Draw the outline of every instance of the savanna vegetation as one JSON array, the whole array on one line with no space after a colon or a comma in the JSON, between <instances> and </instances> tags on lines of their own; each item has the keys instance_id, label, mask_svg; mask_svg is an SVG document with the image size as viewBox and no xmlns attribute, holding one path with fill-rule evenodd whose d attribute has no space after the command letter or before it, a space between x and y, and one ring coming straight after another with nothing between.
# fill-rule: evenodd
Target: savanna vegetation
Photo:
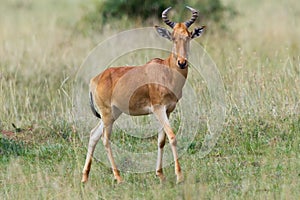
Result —
<instances>
[{"instance_id":1,"label":"savanna vegetation","mask_svg":"<svg viewBox=\"0 0 300 200\"><path fill-rule=\"evenodd\" d=\"M121 172L126 182L118 186L114 181L111 170L100 162L94 162L89 182L85 185L80 184L81 172L85 159L87 143L81 140L80 135L88 133L97 120L91 114L92 124L79 123L77 114L73 112L74 102L75 78L81 64L92 48L108 37L121 31L133 28L151 26L155 24L163 25L156 12L145 20L139 15L132 17L126 13L110 20L112 13L108 13L103 3L75 1L1 0L0 13L0 179L0 199L7 199L245 199L298 199L300 195L300 25L300 5L297 0L275 1L211 1L219 3L217 11L197 7L198 1L177 1L174 7L184 13L185 2L190 3L205 14L195 24L207 24L207 30L203 36L197 40L206 50L217 65L224 83L226 95L226 118L221 135L215 148L205 158L199 158L198 153L207 128L202 125L187 152L180 160L185 176L185 182L176 186L173 165L164 168L168 180L161 186L154 172L138 173ZM122 133L114 135L113 140L123 146L130 146L133 151L140 148L139 143L133 138ZM189 13L178 16L174 12L170 14L177 20L185 20ZM156 149L156 137L147 141ZM105 12L101 17L96 16L99 10ZM159 17L161 11L159 6L157 10Z\"/></svg>"}]
</instances>

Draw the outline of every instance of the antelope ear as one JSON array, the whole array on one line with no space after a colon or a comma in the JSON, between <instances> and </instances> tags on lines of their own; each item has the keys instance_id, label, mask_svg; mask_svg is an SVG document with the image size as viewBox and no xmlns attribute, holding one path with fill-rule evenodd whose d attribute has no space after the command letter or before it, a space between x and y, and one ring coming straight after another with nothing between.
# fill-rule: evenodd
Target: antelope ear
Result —
<instances>
[{"instance_id":1,"label":"antelope ear","mask_svg":"<svg viewBox=\"0 0 300 200\"><path fill-rule=\"evenodd\" d=\"M159 35L172 41L172 35L167 29L157 26L155 26L155 28Z\"/></svg>"},{"instance_id":2,"label":"antelope ear","mask_svg":"<svg viewBox=\"0 0 300 200\"><path fill-rule=\"evenodd\" d=\"M193 32L192 33L191 37L192 39L195 38L200 37L204 31L204 29L207 27L203 26L201 27L195 28Z\"/></svg>"}]
</instances>

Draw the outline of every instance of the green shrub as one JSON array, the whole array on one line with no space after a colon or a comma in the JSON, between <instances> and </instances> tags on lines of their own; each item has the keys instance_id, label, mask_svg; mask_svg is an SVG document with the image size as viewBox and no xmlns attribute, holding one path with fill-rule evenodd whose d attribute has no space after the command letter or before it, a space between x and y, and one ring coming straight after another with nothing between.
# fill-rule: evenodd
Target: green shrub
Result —
<instances>
[{"instance_id":1,"label":"green shrub","mask_svg":"<svg viewBox=\"0 0 300 200\"><path fill-rule=\"evenodd\" d=\"M4 162L8 160L10 156L21 156L25 155L27 151L27 147L25 146L23 142L16 141L2 137L0 131L0 161Z\"/></svg>"},{"instance_id":2,"label":"green shrub","mask_svg":"<svg viewBox=\"0 0 300 200\"><path fill-rule=\"evenodd\" d=\"M82 22L83 24L87 24L93 28L98 28L103 25L107 23L111 23L115 20L129 19L132 20L147 21L147 19L152 18L160 19L162 11L170 6L176 11L176 15L172 16L172 21L180 21L184 20L189 17L190 17L190 13L184 8L187 5L193 7L199 11L199 18L206 20L210 20L215 22L219 22L227 16L236 14L235 10L231 6L225 7L220 0L203 0L199 1L191 0L147 0L143 1L135 0L107 0L103 1L95 1L93 7L93 11L89 10L86 15L84 15Z\"/></svg>"},{"instance_id":3,"label":"green shrub","mask_svg":"<svg viewBox=\"0 0 300 200\"><path fill-rule=\"evenodd\" d=\"M99 13L102 13L102 17L106 20L112 17L116 18L120 18L124 15L126 15L132 18L140 17L144 18L148 18L154 16L156 16L162 10L168 7L173 4L177 4L175 3L179 1L177 0L158 1L156 0L152 1L148 0L144 1L134 0L112 0L108 1L104 1L100 4L98 4L98 9Z\"/></svg>"}]
</instances>

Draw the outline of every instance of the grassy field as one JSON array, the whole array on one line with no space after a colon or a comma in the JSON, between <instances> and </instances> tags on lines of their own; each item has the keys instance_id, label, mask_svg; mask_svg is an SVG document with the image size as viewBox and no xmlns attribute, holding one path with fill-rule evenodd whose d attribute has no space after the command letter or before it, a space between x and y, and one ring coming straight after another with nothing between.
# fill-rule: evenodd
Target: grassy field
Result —
<instances>
[{"instance_id":1,"label":"grassy field","mask_svg":"<svg viewBox=\"0 0 300 200\"><path fill-rule=\"evenodd\" d=\"M180 160L185 176L185 182L176 186L173 165L165 168L167 179L165 184L161 185L153 172L139 174L123 172L125 183L119 186L115 183L110 169L98 162L93 163L90 180L85 186L81 185L80 180L86 152L86 144L81 142L79 135L83 133L89 136L90 124L81 126L76 120L78 116L72 112L73 106L72 92L74 88L74 75L91 49L104 39L125 29L144 26L139 23L123 21L116 25L108 26L101 32L87 31L83 34L76 27L85 11L83 4L78 1L68 1L6 0L1 2L0 11L0 120L0 176L0 199L7 199L235 199L298 199L300 195L300 45L300 5L297 0L278 1L238 1L224 0L225 5L233 3L239 14L235 18L226 20L226 28L221 29L215 23L202 21L199 23L208 25L208 30L199 40L216 63L223 79L226 92L227 115L222 134L216 146L208 156L200 159L197 154L207 127L202 127L186 154ZM115 135L113 139L124 145L130 145L134 151L137 141ZM157 139L153 138L153 144L155 149Z\"/></svg>"}]
</instances>

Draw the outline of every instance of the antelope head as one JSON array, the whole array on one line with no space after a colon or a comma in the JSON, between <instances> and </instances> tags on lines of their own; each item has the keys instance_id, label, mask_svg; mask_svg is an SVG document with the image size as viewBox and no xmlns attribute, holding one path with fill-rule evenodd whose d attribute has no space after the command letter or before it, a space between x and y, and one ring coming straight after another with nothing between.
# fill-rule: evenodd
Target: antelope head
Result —
<instances>
[{"instance_id":1,"label":"antelope head","mask_svg":"<svg viewBox=\"0 0 300 200\"><path fill-rule=\"evenodd\" d=\"M188 53L189 49L189 44L191 40L200 36L204 30L205 26L198 27L193 30L191 32L187 29L194 23L198 16L198 11L188 6L185 7L188 9L192 12L192 16L191 19L181 23L177 23L173 22L168 19L167 15L171 7L170 7L166 9L162 12L162 18L165 23L170 27L172 28L172 32L168 31L167 29L157 26L155 26L156 29L160 36L161 36L168 39L173 42L173 46L171 58L173 63L178 67L181 69L185 69L187 66Z\"/></svg>"}]
</instances>

